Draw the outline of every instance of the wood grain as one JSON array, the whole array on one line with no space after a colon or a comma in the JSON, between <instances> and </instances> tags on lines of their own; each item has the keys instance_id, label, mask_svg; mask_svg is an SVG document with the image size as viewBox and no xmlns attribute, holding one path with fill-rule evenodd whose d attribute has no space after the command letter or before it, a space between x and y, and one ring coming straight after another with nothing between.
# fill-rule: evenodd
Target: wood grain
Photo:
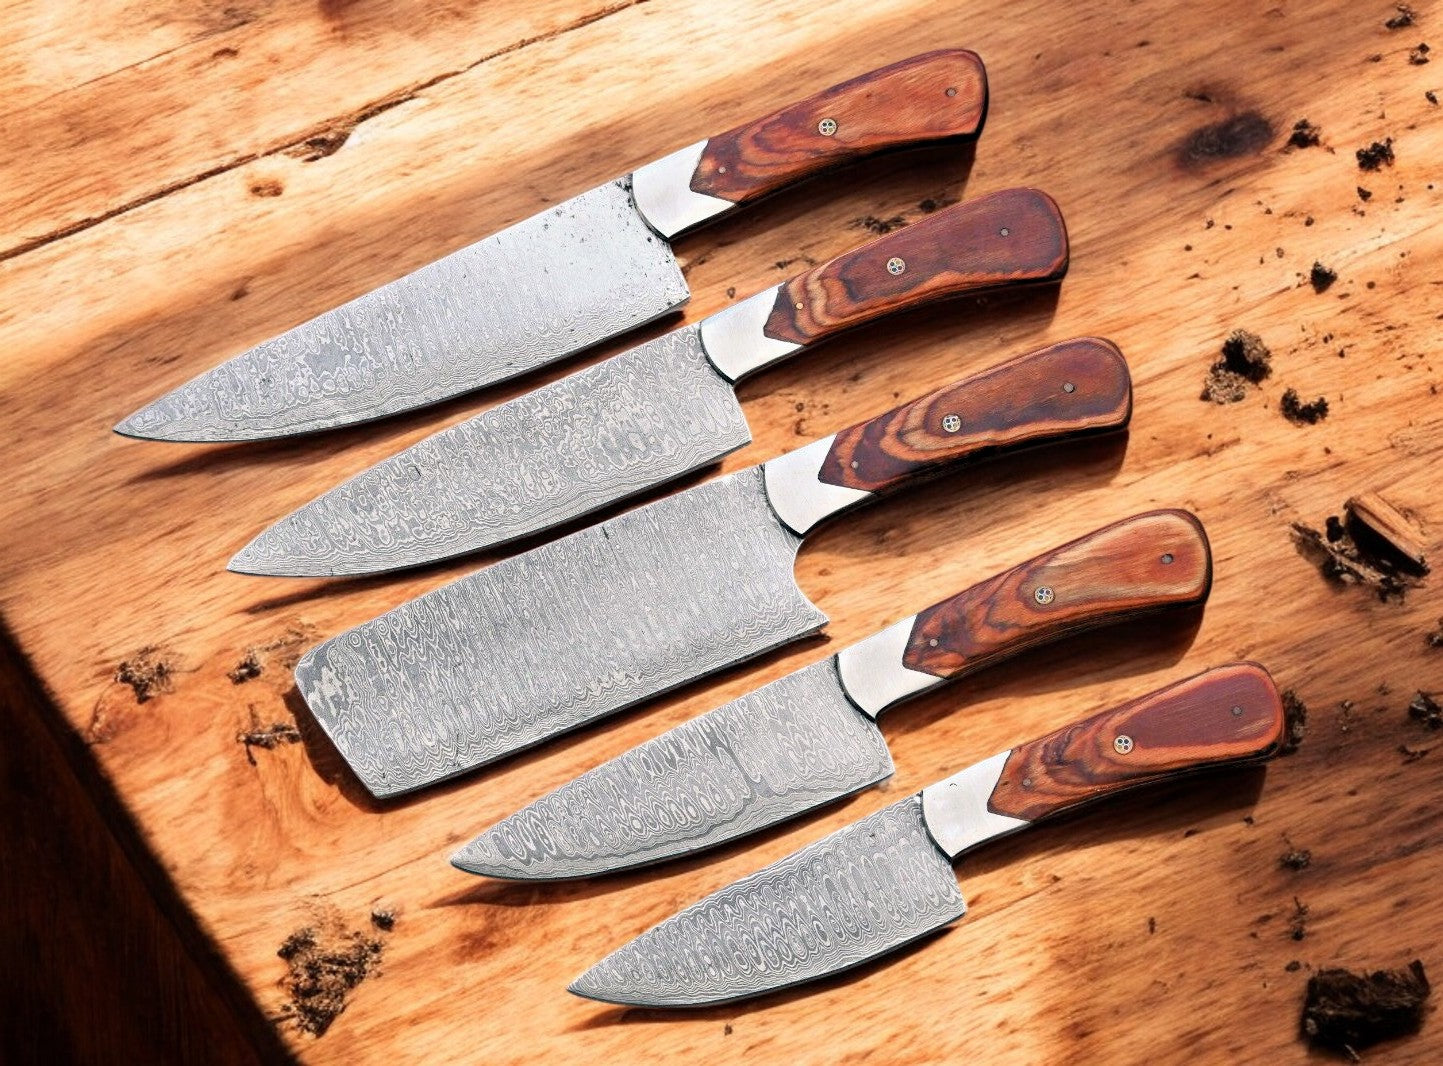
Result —
<instances>
[{"instance_id":1,"label":"wood grain","mask_svg":"<svg viewBox=\"0 0 1443 1066\"><path fill-rule=\"evenodd\" d=\"M1179 775L1274 754L1283 739L1285 723L1281 697L1267 670L1251 662L1217 667L1012 749L988 805L995 813L1036 821L1136 786L1154 784Z\"/></svg>"},{"instance_id":2,"label":"wood grain","mask_svg":"<svg viewBox=\"0 0 1443 1066\"><path fill-rule=\"evenodd\" d=\"M837 433L818 476L823 482L874 492L893 489L909 478L965 458L981 458L1002 449L1123 429L1131 416L1131 380L1123 354L1111 342L1097 338L1081 338L1061 342L1017 357Z\"/></svg>"},{"instance_id":3,"label":"wood grain","mask_svg":"<svg viewBox=\"0 0 1443 1066\"><path fill-rule=\"evenodd\" d=\"M1168 510L1138 515L1119 521L1036 557L918 613L903 659L908 668L948 678L1067 634L1149 611L1198 605L1207 599L1212 577L1208 539L1199 521L1186 511Z\"/></svg>"},{"instance_id":4,"label":"wood grain","mask_svg":"<svg viewBox=\"0 0 1443 1066\"><path fill-rule=\"evenodd\" d=\"M0 43L14 119L0 124L12 238L51 237L0 264L0 423L7 427L7 506L0 527L0 612L50 700L36 715L110 786L87 793L130 853L148 853L209 950L185 949L309 1063L616 1061L801 1062L1315 1062L1296 1032L1304 986L1318 966L1435 965L1443 747L1406 709L1416 691L1441 689L1437 571L1399 603L1329 582L1292 546L1290 522L1316 525L1368 490L1419 516L1436 567L1443 441L1438 326L1443 112L1427 101L1443 67L1406 58L1440 15L1421 2L1418 33L1384 28L1391 10L1329 0L1287 4L955 4L651 0L576 25L609 4L404 5L391 0L252 4L239 38L209 40L220 5L53 2L16 13L27 34ZM272 520L402 447L553 376L553 372L363 430L253 447L151 446L110 435L114 420L237 351L632 167L811 90L942 43L971 47L986 59L994 96L977 150L883 156L777 196L678 243L693 296L681 322L693 322L947 202L1026 184L1051 191L1065 210L1075 253L1066 282L1017 298L919 311L773 368L739 390L754 440L720 464L728 472L768 459L1010 356L1071 336L1106 335L1129 355L1136 400L1126 448L1099 439L1060 463L1042 451L979 466L862 510L810 537L795 568L799 587L831 617L827 638L791 648L410 802L371 803L297 705L285 662L293 626L319 640L461 575L490 557L359 582L261 580L225 573L225 559ZM1130 513L1186 506L1207 524L1217 577L1205 611L1175 625L1162 615L1052 645L920 698L883 719L897 773L886 786L696 861L574 886L484 887L445 861L464 839L588 768L1022 560ZM983 757L1212 664L1257 659L1312 708L1303 745L1259 774L1223 774L990 845L959 867L969 919L921 949L799 993L667 1018L597 1007L563 991L586 966L691 901ZM379 965L320 1039L280 1019L283 941L326 909L363 931L377 905L398 910ZM1254 330L1272 348L1274 375L1227 407L1198 401L1203 378L1231 329ZM116 668L152 644L174 661L171 689L140 704ZM356 120L340 149L316 158L264 150L341 116ZM1433 1015L1418 1035L1378 1049L1390 1064L1443 1062L1443 1027ZM1277 411L1287 387L1331 403L1323 423L1299 428ZM294 725L302 741L248 749L235 738L259 725ZM1353 150L1392 136L1394 166L1362 174ZM1290 126L1304 116L1323 130L1320 147L1285 149ZM459 70L369 118L361 104ZM231 680L250 648L276 645L259 676ZM1324 294L1307 283L1314 259L1339 272ZM1295 898L1309 908L1303 940L1290 933ZM1313 853L1301 872L1278 863L1294 847ZM154 983L141 972L121 991L147 997ZM103 218L65 237L56 225Z\"/></svg>"},{"instance_id":5,"label":"wood grain","mask_svg":"<svg viewBox=\"0 0 1443 1066\"><path fill-rule=\"evenodd\" d=\"M974 52L950 48L912 57L852 79L778 111L709 139L690 183L692 190L738 203L749 202L784 186L870 154L974 136L980 132L987 111L988 89L984 63Z\"/></svg>"},{"instance_id":6,"label":"wood grain","mask_svg":"<svg viewBox=\"0 0 1443 1066\"><path fill-rule=\"evenodd\" d=\"M1050 197L1035 189L1010 189L953 206L794 277L781 287L774 307L765 324L765 333L773 338L808 345L874 318L945 297L982 294L998 288L1059 280L1067 271L1068 239L1061 213Z\"/></svg>"}]
</instances>

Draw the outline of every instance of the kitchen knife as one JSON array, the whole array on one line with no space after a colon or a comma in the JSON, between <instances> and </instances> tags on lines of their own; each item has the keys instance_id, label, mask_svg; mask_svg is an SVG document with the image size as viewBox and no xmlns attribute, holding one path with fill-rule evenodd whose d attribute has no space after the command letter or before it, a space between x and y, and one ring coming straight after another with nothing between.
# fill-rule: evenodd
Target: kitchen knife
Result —
<instances>
[{"instance_id":1,"label":"kitchen knife","mask_svg":"<svg viewBox=\"0 0 1443 1066\"><path fill-rule=\"evenodd\" d=\"M1210 587L1210 555L1205 533L1195 518L1184 511L1156 511L1117 522L984 581L833 655L685 723L592 770L490 828L456 853L451 862L463 870L494 877L544 880L584 877L673 858L746 835L883 780L894 768L876 719L883 711L923 691L1042 643L1151 610L1203 603Z\"/></svg>"},{"instance_id":2,"label":"kitchen knife","mask_svg":"<svg viewBox=\"0 0 1443 1066\"><path fill-rule=\"evenodd\" d=\"M172 441L234 441L286 436L370 420L431 403L530 371L676 310L690 295L669 243L679 234L793 182L874 153L973 136L981 129L987 106L986 73L976 53L952 49L916 56L858 77L762 118L663 157L617 180L580 194L247 351L160 398L114 427L125 436Z\"/></svg>"},{"instance_id":3,"label":"kitchen knife","mask_svg":"<svg viewBox=\"0 0 1443 1066\"><path fill-rule=\"evenodd\" d=\"M1065 274L1068 258L1066 229L1054 201L1034 189L1013 189L952 206L755 295L699 323L691 324L438 432L334 489L264 531L229 563L233 571L274 576L322 576L367 573L426 563L530 535L699 468L750 442L750 431L732 384L741 377L868 320L936 299L1055 279Z\"/></svg>"},{"instance_id":4,"label":"kitchen knife","mask_svg":"<svg viewBox=\"0 0 1443 1066\"><path fill-rule=\"evenodd\" d=\"M473 573L328 640L305 655L296 666L297 686L318 721L365 785L378 797L408 791L469 770L815 631L827 620L796 586L792 566L804 535L824 519L963 459L1004 448L1121 428L1130 416L1130 379L1121 354L1106 340L1067 341L1014 359L770 461L685 490Z\"/></svg>"},{"instance_id":5,"label":"kitchen knife","mask_svg":"<svg viewBox=\"0 0 1443 1066\"><path fill-rule=\"evenodd\" d=\"M1285 725L1281 701L1268 672L1251 662L1213 669L990 758L840 830L715 893L647 931L591 968L570 986L575 994L609 1002L650 1007L703 1005L753 996L849 969L950 924L966 912L951 862L975 846L1125 789L1223 765L1266 758L1278 748Z\"/></svg>"}]
</instances>

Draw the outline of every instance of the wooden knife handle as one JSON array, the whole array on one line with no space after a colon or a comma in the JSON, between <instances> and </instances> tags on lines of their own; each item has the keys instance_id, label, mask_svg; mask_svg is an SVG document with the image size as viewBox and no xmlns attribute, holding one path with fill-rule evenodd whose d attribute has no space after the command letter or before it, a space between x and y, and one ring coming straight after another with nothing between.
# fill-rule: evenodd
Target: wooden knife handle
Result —
<instances>
[{"instance_id":1,"label":"wooden knife handle","mask_svg":"<svg viewBox=\"0 0 1443 1066\"><path fill-rule=\"evenodd\" d=\"M1059 280L1068 271L1069 247L1065 224L1057 204L1042 191L1018 187L954 205L793 277L780 287L763 332L775 340L802 345L812 344L878 317L938 299L980 293L1005 286Z\"/></svg>"},{"instance_id":2,"label":"wooden knife handle","mask_svg":"<svg viewBox=\"0 0 1443 1066\"><path fill-rule=\"evenodd\" d=\"M848 81L708 140L690 183L691 190L739 204L749 202L789 184L866 155L933 142L976 135L983 125L988 103L987 76L981 59L971 51L949 48L912 57Z\"/></svg>"},{"instance_id":3,"label":"wooden knife handle","mask_svg":"<svg viewBox=\"0 0 1443 1066\"><path fill-rule=\"evenodd\" d=\"M1034 558L918 613L902 657L908 669L948 678L1073 632L1154 610L1200 604L1206 600L1211 584L1210 545L1200 521L1184 510L1156 510L1124 519Z\"/></svg>"},{"instance_id":4,"label":"wooden knife handle","mask_svg":"<svg viewBox=\"0 0 1443 1066\"><path fill-rule=\"evenodd\" d=\"M1072 725L1011 750L987 806L993 813L1034 821L1131 788L1223 764L1266 758L1280 746L1286 725L1279 692L1267 671L1256 663L1242 662L1218 667Z\"/></svg>"},{"instance_id":5,"label":"wooden knife handle","mask_svg":"<svg viewBox=\"0 0 1443 1066\"><path fill-rule=\"evenodd\" d=\"M892 490L913 477L924 476L963 458L978 458L1000 449L1064 437L1116 430L1126 426L1131 415L1131 382L1127 364L1118 347L1106 339L1087 337L1068 340L1019 356L837 433L817 476L825 483L872 492Z\"/></svg>"}]
</instances>

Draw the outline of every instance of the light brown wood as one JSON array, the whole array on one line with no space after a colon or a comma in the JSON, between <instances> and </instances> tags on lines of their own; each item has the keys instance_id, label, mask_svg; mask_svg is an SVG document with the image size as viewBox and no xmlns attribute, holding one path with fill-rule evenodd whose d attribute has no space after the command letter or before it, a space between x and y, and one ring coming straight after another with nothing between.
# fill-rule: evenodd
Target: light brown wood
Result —
<instances>
[{"instance_id":1,"label":"light brown wood","mask_svg":"<svg viewBox=\"0 0 1443 1066\"><path fill-rule=\"evenodd\" d=\"M1441 746L1405 709L1415 690L1443 689L1436 574L1399 604L1326 582L1292 544L1290 522L1316 525L1368 489L1442 529L1443 416L1437 355L1443 116L1425 97L1443 69L1406 60L1443 14L1423 3L1417 28L1390 34L1378 10L1336 0L1290 5L875 3L482 4L275 3L246 25L210 38L184 4L12 5L21 34L3 44L6 250L0 269L0 407L9 473L0 542L0 612L54 703L43 713L112 789L96 799L168 877L218 956L205 963L270 1015L280 1009L283 941L325 909L384 943L381 964L322 1038L282 1031L307 1062L488 1061L1308 1061L1295 1029L1307 975L1316 966L1435 966ZM974 155L954 148L873 160L779 195L682 242L695 320L939 203L1024 184L1049 190L1067 217L1074 258L1062 287L966 310L942 306L852 334L742 386L755 439L723 468L758 462L1018 352L1078 334L1109 336L1129 355L1136 391L1129 441L989 464L879 504L821 532L801 553L798 583L832 617L828 635L406 803L375 806L301 717L302 743L245 748L237 734L296 719L283 646L266 652L260 677L230 680L249 647L284 642L293 625L322 638L465 571L477 561L362 582L277 582L225 574L224 561L264 525L364 466L543 377L372 427L257 447L163 446L112 438L113 421L228 355L556 200L850 74L941 45L976 48L991 75L991 113ZM1167 505L1195 510L1212 538L1217 579L1196 628L1148 622L1053 645L899 710L882 723L899 770L888 786L708 858L586 885L518 888L478 883L445 863L457 843L586 767L1031 555L1129 513ZM976 759L1219 662L1258 659L1313 711L1302 748L1259 772L1216 776L1005 840L958 867L970 910L960 927L888 962L803 993L669 1019L586 1004L563 989L590 962L687 902ZM1231 329L1256 331L1273 349L1273 375L1232 406L1198 401L1203 378ZM116 666L153 644L176 665L165 690L140 703ZM1330 401L1326 421L1300 428L1276 410L1285 388ZM1434 1016L1388 1062L1443 1060L1443 1027ZM1391 136L1395 165L1361 173L1353 150ZM1322 129L1321 147L1284 150L1291 124L1304 116ZM350 136L330 155L303 146L341 117ZM1323 294L1306 282L1314 259L1340 274ZM1313 852L1307 870L1278 865L1293 846ZM391 932L370 930L375 906L397 910ZM1308 907L1304 940L1290 934L1295 898Z\"/></svg>"}]
</instances>

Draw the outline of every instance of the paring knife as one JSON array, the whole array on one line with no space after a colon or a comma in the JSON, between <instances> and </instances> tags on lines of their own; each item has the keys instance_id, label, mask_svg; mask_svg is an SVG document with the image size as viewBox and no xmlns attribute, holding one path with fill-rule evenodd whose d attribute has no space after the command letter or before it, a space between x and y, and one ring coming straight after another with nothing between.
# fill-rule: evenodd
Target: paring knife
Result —
<instances>
[{"instance_id":1,"label":"paring knife","mask_svg":"<svg viewBox=\"0 0 1443 1066\"><path fill-rule=\"evenodd\" d=\"M951 863L977 845L1122 790L1218 766L1266 758L1279 747L1285 725L1281 701L1269 674L1255 663L1239 663L1216 668L992 757L842 829L713 894L639 936L591 968L571 985L572 993L629 1006L678 1007L724 1002L772 991L842 971L897 949L960 918L966 909Z\"/></svg>"},{"instance_id":2,"label":"paring knife","mask_svg":"<svg viewBox=\"0 0 1443 1066\"><path fill-rule=\"evenodd\" d=\"M127 436L170 441L236 441L292 435L370 420L442 400L527 372L671 312L686 302L690 294L668 243L680 233L789 184L870 154L977 135L988 107L986 74L980 58L968 50L943 50L912 57L849 81L716 137L691 145L531 217L243 353L160 398L114 427Z\"/></svg>"},{"instance_id":3,"label":"paring knife","mask_svg":"<svg viewBox=\"0 0 1443 1066\"><path fill-rule=\"evenodd\" d=\"M704 483L482 569L337 636L308 652L296 666L297 686L320 724L367 788L379 797L412 790L477 767L817 630L827 619L797 588L792 567L803 536L823 519L977 454L1125 426L1132 396L1126 362L1110 342L1083 338L1014 359L763 464Z\"/></svg>"},{"instance_id":4,"label":"paring knife","mask_svg":"<svg viewBox=\"0 0 1443 1066\"><path fill-rule=\"evenodd\" d=\"M1195 605L1205 601L1211 582L1209 543L1199 522L1185 511L1154 511L1114 523L984 581L825 659L674 728L579 777L482 833L451 859L461 869L493 877L548 880L588 876L672 858L733 840L890 777L894 765L875 718L911 696L1045 642L1151 610Z\"/></svg>"},{"instance_id":5,"label":"paring knife","mask_svg":"<svg viewBox=\"0 0 1443 1066\"><path fill-rule=\"evenodd\" d=\"M355 477L264 531L231 561L230 570L262 575L319 576L367 573L425 563L530 535L699 468L750 442L750 431L732 384L743 376L873 318L932 300L1057 279L1067 271L1068 245L1064 223L1052 199L1032 189L1013 189L950 207L687 326L445 429Z\"/></svg>"}]
</instances>

